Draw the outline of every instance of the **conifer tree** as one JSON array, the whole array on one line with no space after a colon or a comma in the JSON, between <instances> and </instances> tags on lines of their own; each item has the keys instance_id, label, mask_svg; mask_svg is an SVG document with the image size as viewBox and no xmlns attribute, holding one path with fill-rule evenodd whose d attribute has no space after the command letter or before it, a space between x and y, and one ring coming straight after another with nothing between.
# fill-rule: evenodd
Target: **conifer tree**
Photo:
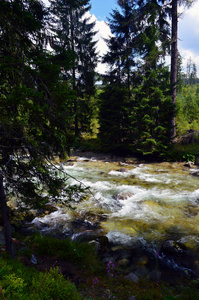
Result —
<instances>
[{"instance_id":1,"label":"conifer tree","mask_svg":"<svg viewBox=\"0 0 199 300\"><path fill-rule=\"evenodd\" d=\"M134 118L136 125L137 146L140 152L144 154L151 154L164 152L170 141L171 121L172 108L171 99L169 96L169 73L168 69L164 67L165 44L162 44L162 35L166 35L166 27L167 23L162 14L161 8L157 2L158 1L147 1L139 7L141 15L143 19L143 26L140 34L140 38L142 41L140 49L140 53L142 60L139 70L141 77L141 83L137 88L135 92L135 111L136 115L139 119ZM164 24L163 31L159 24L159 23Z\"/></svg>"},{"instance_id":2,"label":"conifer tree","mask_svg":"<svg viewBox=\"0 0 199 300\"><path fill-rule=\"evenodd\" d=\"M53 64L53 58L46 51L43 47L44 43L45 21L46 13L40 1L34 1L28 0L24 1L18 0L14 1L1 0L0 23L0 108L1 112L0 125L0 161L1 171L5 181L3 185L1 176L0 199L5 202L5 194L2 188L4 186L7 196L13 195L18 202L18 205L25 203L27 208L35 207L40 207L52 197L57 200L61 195L60 191L64 186L65 179L56 176L55 172L52 172L48 163L56 154L63 157L70 148L73 136L70 126L73 116L70 110L70 103L73 99L73 95L67 83L63 85L60 81L60 71L59 66ZM9 225L4 233L9 236ZM2 211L6 214L6 209L2 207ZM8 251L13 249L9 245ZM5 218L5 224L7 224L7 219Z\"/></svg>"},{"instance_id":3,"label":"conifer tree","mask_svg":"<svg viewBox=\"0 0 199 300\"><path fill-rule=\"evenodd\" d=\"M139 31L139 27L137 21L136 1L119 1L120 10L115 9L111 14L111 18L108 19L112 33L114 34L115 38L111 38L107 45L111 48L104 58L104 62L105 62L114 63L114 57L118 57L120 62L118 65L120 70L120 79L122 83L126 85L128 90L130 91L130 87L132 83L131 81L132 77L132 70L135 65L135 60L137 40L137 36ZM117 43L117 51L119 55L117 56L111 52L116 44ZM110 46L112 42L112 47Z\"/></svg>"},{"instance_id":4,"label":"conifer tree","mask_svg":"<svg viewBox=\"0 0 199 300\"><path fill-rule=\"evenodd\" d=\"M108 65L108 69L104 78L105 90L100 96L100 102L99 117L100 129L99 136L104 144L116 144L115 148L127 143L130 128L129 119L129 112L131 105L131 97L133 70L135 63L134 59L136 50L135 44L136 44L137 29L135 20L136 14L135 5L127 1L122 1L120 4L120 10L114 9L109 20L110 27L114 35L108 39L106 41L108 47L108 51L103 58L103 62ZM110 126L113 130L109 130Z\"/></svg>"},{"instance_id":5,"label":"conifer tree","mask_svg":"<svg viewBox=\"0 0 199 300\"><path fill-rule=\"evenodd\" d=\"M74 125L75 129L75 133L78 137L81 131L89 128L92 111L92 97L95 93L95 88L94 84L95 78L95 68L97 63L96 42L93 41L93 38L96 33L94 30L95 23L90 21L90 18L86 17L86 14L90 8L88 5L89 0L79 1L56 1L52 0L50 9L52 16L51 22L53 21L54 26L50 29L54 32L55 41L53 47L55 51L57 58L63 58L59 65L62 69L63 80L70 80L72 84L72 87L76 94L73 105L74 105L75 123ZM64 61L68 56L68 53L72 58L72 63L69 68L65 68Z\"/></svg>"},{"instance_id":6,"label":"conifer tree","mask_svg":"<svg viewBox=\"0 0 199 300\"><path fill-rule=\"evenodd\" d=\"M169 11L168 9L168 15L170 15L172 21L171 32L171 69L170 76L171 94L172 100L175 107L176 102L177 86L177 82L178 72L177 68L178 64L178 5L185 4L189 8L194 1L195 0L171 0L173 1L162 0L163 5L167 5L170 9ZM175 112L173 112L172 119L172 126L171 137L174 138L176 134L175 125Z\"/></svg>"}]
</instances>

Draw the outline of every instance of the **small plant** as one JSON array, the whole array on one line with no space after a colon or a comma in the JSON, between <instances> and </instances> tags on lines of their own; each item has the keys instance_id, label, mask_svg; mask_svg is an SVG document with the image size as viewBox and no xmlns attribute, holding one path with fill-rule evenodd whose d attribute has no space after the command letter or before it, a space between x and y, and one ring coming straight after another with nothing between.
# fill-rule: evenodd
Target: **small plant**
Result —
<instances>
[{"instance_id":1,"label":"small plant","mask_svg":"<svg viewBox=\"0 0 199 300\"><path fill-rule=\"evenodd\" d=\"M6 275L4 279L4 284L5 288L3 290L5 297L9 299L12 299L12 297L18 299L22 299L23 293L24 288L26 285L23 279L19 277L14 274L8 274L10 275Z\"/></svg>"},{"instance_id":2,"label":"small plant","mask_svg":"<svg viewBox=\"0 0 199 300\"><path fill-rule=\"evenodd\" d=\"M94 285L99 284L99 281L97 277L93 279L93 283Z\"/></svg>"},{"instance_id":3,"label":"small plant","mask_svg":"<svg viewBox=\"0 0 199 300\"><path fill-rule=\"evenodd\" d=\"M195 155L190 153L187 153L183 155L183 159L184 159L188 162L194 162L196 158L196 156Z\"/></svg>"},{"instance_id":4,"label":"small plant","mask_svg":"<svg viewBox=\"0 0 199 300\"><path fill-rule=\"evenodd\" d=\"M110 260L107 264L107 268L106 268L108 273L113 273L115 271L115 267L113 262L111 261Z\"/></svg>"},{"instance_id":5,"label":"small plant","mask_svg":"<svg viewBox=\"0 0 199 300\"><path fill-rule=\"evenodd\" d=\"M93 286L92 284L93 290L93 299L97 298L96 297L96 290L95 292L96 287L99 283L99 281L97 277L93 278Z\"/></svg>"}]
</instances>

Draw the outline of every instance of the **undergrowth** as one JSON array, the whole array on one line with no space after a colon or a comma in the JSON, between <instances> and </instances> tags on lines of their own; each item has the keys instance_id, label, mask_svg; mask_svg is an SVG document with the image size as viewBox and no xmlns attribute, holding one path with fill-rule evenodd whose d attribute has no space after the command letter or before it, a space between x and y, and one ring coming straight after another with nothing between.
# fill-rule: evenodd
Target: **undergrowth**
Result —
<instances>
[{"instance_id":1,"label":"undergrowth","mask_svg":"<svg viewBox=\"0 0 199 300\"><path fill-rule=\"evenodd\" d=\"M58 300L69 299L79 299L77 300L83 299L78 292L74 284L64 278L64 276L60 273L58 268L53 268L43 273L36 270L35 268L26 266L17 260L12 260L1 257L0 260L0 278L1 294L0 299L12 300L16 299L23 300L47 300L54 299Z\"/></svg>"},{"instance_id":2,"label":"undergrowth","mask_svg":"<svg viewBox=\"0 0 199 300\"><path fill-rule=\"evenodd\" d=\"M61 240L49 237L44 237L38 233L20 240L25 249L24 250L18 249L18 260L11 260L1 252L0 263L0 299L7 300L66 300L80 299L95 300L109 299L124 300L130 299L143 300L165 300L180 299L184 300L188 299L192 300L199 299L198 279L182 282L183 285L173 286L161 281L152 281L148 278L140 278L138 283L133 282L125 278L125 271L116 266L111 262L106 263L101 261L92 245L86 243L74 242L67 239ZM55 261L61 259L69 262L76 266L81 277L78 284L72 282L61 273L61 266L52 267L44 272L39 271L36 265L25 265L19 260L26 255L29 262L32 254L37 257L42 256L46 258L54 258Z\"/></svg>"}]
</instances>

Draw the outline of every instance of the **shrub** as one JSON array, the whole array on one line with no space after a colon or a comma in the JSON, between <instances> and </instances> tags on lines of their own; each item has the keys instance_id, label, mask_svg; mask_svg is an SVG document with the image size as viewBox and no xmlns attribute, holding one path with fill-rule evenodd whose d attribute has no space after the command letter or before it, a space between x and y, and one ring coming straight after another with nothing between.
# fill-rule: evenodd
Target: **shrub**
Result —
<instances>
[{"instance_id":1,"label":"shrub","mask_svg":"<svg viewBox=\"0 0 199 300\"><path fill-rule=\"evenodd\" d=\"M44 300L50 300L52 299L57 300L61 300L66 299L64 300L82 299L82 298L77 292L75 285L73 284L69 281L65 279L63 275L59 272L59 268L53 268L55 269L50 269L50 271L46 273L39 273L38 277L37 278L33 277L33 283L32 287L33 291L34 291L32 296L31 299Z\"/></svg>"}]
</instances>

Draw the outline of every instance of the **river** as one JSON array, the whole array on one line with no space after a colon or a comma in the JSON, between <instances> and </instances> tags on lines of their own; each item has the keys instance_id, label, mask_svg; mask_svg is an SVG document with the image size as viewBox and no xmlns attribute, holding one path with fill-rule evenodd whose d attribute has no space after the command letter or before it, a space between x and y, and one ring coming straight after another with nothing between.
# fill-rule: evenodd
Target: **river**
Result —
<instances>
[{"instance_id":1,"label":"river","mask_svg":"<svg viewBox=\"0 0 199 300\"><path fill-rule=\"evenodd\" d=\"M190 257L190 253L198 253L199 245L199 177L191 175L199 170L195 167L191 168L185 167L183 163L170 163L166 162L158 163L140 163L133 159L126 160L126 162L112 161L110 159L100 160L94 157L71 157L69 161L60 165L63 171L72 176L69 180L69 184L76 184L75 178L82 182L84 186L90 187L90 192L84 201L74 204L76 209L72 211L60 205L56 211L43 217L34 219L32 225L39 227L45 232L58 231L65 235L69 235L74 239L82 235L86 232L93 233L106 236L110 243L128 248L138 245L140 249L147 249L148 253L154 258L158 256L158 259L163 261L185 271L193 269L197 274L199 269L196 255L189 265L183 263L182 261ZM41 224L46 224L42 228Z\"/></svg>"}]
</instances>

